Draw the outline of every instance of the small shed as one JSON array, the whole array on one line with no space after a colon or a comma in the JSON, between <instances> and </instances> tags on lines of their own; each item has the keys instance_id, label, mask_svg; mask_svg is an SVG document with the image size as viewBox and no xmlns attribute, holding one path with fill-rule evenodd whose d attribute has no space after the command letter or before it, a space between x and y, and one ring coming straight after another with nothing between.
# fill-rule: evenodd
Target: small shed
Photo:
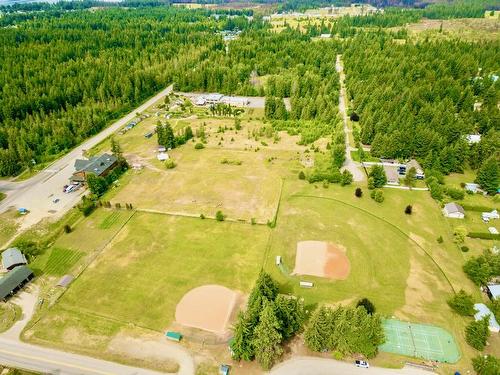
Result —
<instances>
[{"instance_id":1,"label":"small shed","mask_svg":"<svg viewBox=\"0 0 500 375\"><path fill-rule=\"evenodd\" d=\"M488 327L491 332L498 333L500 330L500 326L496 320L494 315L491 311L485 304L479 303L478 304L474 304L474 308L477 312L474 316L475 320L478 321L489 315L489 327Z\"/></svg>"},{"instance_id":2,"label":"small shed","mask_svg":"<svg viewBox=\"0 0 500 375\"><path fill-rule=\"evenodd\" d=\"M22 252L17 248L13 247L6 250L1 254L2 260L2 264L3 268L10 271L11 270L18 266L27 264L26 258Z\"/></svg>"},{"instance_id":3,"label":"small shed","mask_svg":"<svg viewBox=\"0 0 500 375\"><path fill-rule=\"evenodd\" d=\"M487 289L487 293L490 298L490 299L495 300L500 299L500 284L490 284L486 286Z\"/></svg>"},{"instance_id":4,"label":"small shed","mask_svg":"<svg viewBox=\"0 0 500 375\"><path fill-rule=\"evenodd\" d=\"M311 282L305 281L300 281L300 287L305 288L311 288L315 285Z\"/></svg>"},{"instance_id":5,"label":"small shed","mask_svg":"<svg viewBox=\"0 0 500 375\"><path fill-rule=\"evenodd\" d=\"M179 342L180 342L182 338L182 334L181 334L178 332L171 331L167 331L165 334L166 338L172 341Z\"/></svg>"},{"instance_id":6,"label":"small shed","mask_svg":"<svg viewBox=\"0 0 500 375\"><path fill-rule=\"evenodd\" d=\"M469 134L471 135L466 135L466 139L469 144L473 144L478 143L481 141L481 135L479 134Z\"/></svg>"},{"instance_id":7,"label":"small shed","mask_svg":"<svg viewBox=\"0 0 500 375\"><path fill-rule=\"evenodd\" d=\"M160 161L165 161L169 159L169 155L166 153L162 153L164 152L157 154L157 159Z\"/></svg>"},{"instance_id":8,"label":"small shed","mask_svg":"<svg viewBox=\"0 0 500 375\"><path fill-rule=\"evenodd\" d=\"M230 371L230 366L225 364L221 364L223 365L220 365L219 372L220 375L229 375Z\"/></svg>"},{"instance_id":9,"label":"small shed","mask_svg":"<svg viewBox=\"0 0 500 375\"><path fill-rule=\"evenodd\" d=\"M490 234L498 235L499 233L499 231L494 227L489 227L488 230Z\"/></svg>"},{"instance_id":10,"label":"small shed","mask_svg":"<svg viewBox=\"0 0 500 375\"><path fill-rule=\"evenodd\" d=\"M465 186L465 190L470 192L475 193L478 191L479 185L475 183L466 183Z\"/></svg>"},{"instance_id":11,"label":"small shed","mask_svg":"<svg viewBox=\"0 0 500 375\"><path fill-rule=\"evenodd\" d=\"M444 216L451 218L455 218L462 219L465 217L465 212L462 206L459 205L453 202L449 203L448 203L444 205L443 212Z\"/></svg>"},{"instance_id":12,"label":"small shed","mask_svg":"<svg viewBox=\"0 0 500 375\"><path fill-rule=\"evenodd\" d=\"M27 283L34 278L33 272L26 266L22 265L15 268L4 277L0 279L0 301L6 301L8 298L16 293Z\"/></svg>"},{"instance_id":13,"label":"small shed","mask_svg":"<svg viewBox=\"0 0 500 375\"><path fill-rule=\"evenodd\" d=\"M58 287L62 287L67 288L71 283L74 279L74 276L70 275L64 275L59 281L57 284Z\"/></svg>"}]
</instances>

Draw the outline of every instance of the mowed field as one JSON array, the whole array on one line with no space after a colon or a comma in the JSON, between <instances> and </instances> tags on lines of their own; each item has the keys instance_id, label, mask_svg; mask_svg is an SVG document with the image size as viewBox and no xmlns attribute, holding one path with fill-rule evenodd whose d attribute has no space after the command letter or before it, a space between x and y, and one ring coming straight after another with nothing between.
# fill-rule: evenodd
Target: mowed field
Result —
<instances>
[{"instance_id":1,"label":"mowed field","mask_svg":"<svg viewBox=\"0 0 500 375\"><path fill-rule=\"evenodd\" d=\"M55 307L47 312L28 334L35 341L51 342L57 345L73 347L78 350L102 350L117 332L129 324L160 332L173 323L176 305L185 293L196 287L208 284L217 284L248 293L262 266L270 229L266 226L177 217L136 212L110 244L71 286ZM78 336L82 342L75 341Z\"/></svg>"},{"instance_id":2,"label":"mowed field","mask_svg":"<svg viewBox=\"0 0 500 375\"><path fill-rule=\"evenodd\" d=\"M253 218L258 222L265 223L273 219L279 198L282 178L291 176L290 171L300 167L299 160L306 147L297 145L298 136L290 136L283 132L277 133L265 131L265 125L258 118L262 111L258 109L250 109L242 118L242 127L239 131L234 128L234 119L191 116L190 118L169 120L175 131L181 131L189 125L195 133L200 129L204 129L206 136L205 148L200 150L194 148L199 138L167 153L177 165L174 169L167 170L164 163L157 160L157 150L156 135L149 140L142 135L146 132L154 128L153 119L146 120L125 134L116 138L120 143L124 151L124 155L131 164L140 163L144 169L129 171L118 186L105 197L113 202L132 203L135 208L184 215L213 217L218 210L222 211L229 219L249 221ZM100 146L106 150L107 143Z\"/></svg>"}]
</instances>

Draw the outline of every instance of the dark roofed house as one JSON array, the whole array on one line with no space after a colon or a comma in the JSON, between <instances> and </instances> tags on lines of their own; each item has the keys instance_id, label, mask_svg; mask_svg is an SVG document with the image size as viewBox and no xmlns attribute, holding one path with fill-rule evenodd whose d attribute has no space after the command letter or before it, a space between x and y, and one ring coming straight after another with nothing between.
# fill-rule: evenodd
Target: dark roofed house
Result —
<instances>
[{"instance_id":1,"label":"dark roofed house","mask_svg":"<svg viewBox=\"0 0 500 375\"><path fill-rule=\"evenodd\" d=\"M27 264L27 261L23 253L17 248L10 248L2 252L2 265L4 269L11 270L18 266Z\"/></svg>"},{"instance_id":2,"label":"dark roofed house","mask_svg":"<svg viewBox=\"0 0 500 375\"><path fill-rule=\"evenodd\" d=\"M0 278L0 300L5 301L11 296L21 289L27 283L34 278L33 272L26 266L22 265L15 268L5 276L2 278Z\"/></svg>"},{"instance_id":3,"label":"dark roofed house","mask_svg":"<svg viewBox=\"0 0 500 375\"><path fill-rule=\"evenodd\" d=\"M77 159L75 162L75 171L71 179L74 182L85 182L86 178L89 174L93 174L97 176L104 177L117 165L117 159L114 155L104 154L98 157L93 157L87 160L83 159Z\"/></svg>"}]
</instances>

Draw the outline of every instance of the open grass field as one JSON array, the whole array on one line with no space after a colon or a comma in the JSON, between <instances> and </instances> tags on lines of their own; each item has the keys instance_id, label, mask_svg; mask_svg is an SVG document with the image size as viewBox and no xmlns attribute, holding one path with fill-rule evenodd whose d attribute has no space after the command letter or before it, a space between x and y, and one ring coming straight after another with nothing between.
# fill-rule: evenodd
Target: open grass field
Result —
<instances>
[{"instance_id":1,"label":"open grass field","mask_svg":"<svg viewBox=\"0 0 500 375\"><path fill-rule=\"evenodd\" d=\"M264 226L175 217L165 215L141 213L137 212L109 246L73 284L54 309L49 311L35 327L31 335L33 339L47 340L70 346L76 344L69 339L73 331L81 340L81 346L93 349L101 349L98 339L94 344L92 337L98 335L111 336L129 323L157 331L165 330L173 322L176 305L185 293L195 287L207 284L217 284L245 292L249 291L261 267L270 229ZM101 324L105 332L99 332Z\"/></svg>"},{"instance_id":2,"label":"open grass field","mask_svg":"<svg viewBox=\"0 0 500 375\"><path fill-rule=\"evenodd\" d=\"M8 303L0 302L0 333L4 332L10 328L11 328L14 323L20 319L22 315L22 311L20 307L12 303Z\"/></svg>"},{"instance_id":3,"label":"open grass field","mask_svg":"<svg viewBox=\"0 0 500 375\"><path fill-rule=\"evenodd\" d=\"M355 186L309 184L296 178L307 147L297 145L298 137L266 130L262 110L248 110L242 117L242 130L234 129L234 119L209 117L200 110L169 120L176 132L190 125L195 133L204 126L206 137L205 148L197 150L193 147L199 138L168 153L178 166L169 170L156 157L156 135L147 140L143 134L155 128L157 107L148 111L151 116L126 133L116 136L127 160L142 164L142 170L129 170L103 198L114 203L132 203L136 211L100 209L78 223L70 234L61 234L46 253L36 259L35 265L50 276L82 270L88 259L90 264L54 306L44 311L39 322L25 333L26 340L110 358L112 342L123 335L160 334L174 323L175 306L189 289L214 283L248 294L262 266L280 283L281 291L303 297L308 308L320 303L354 304L362 296L371 299L382 314L417 323L434 324L452 332L463 357L455 368L443 366L443 374L455 369L470 370L470 359L477 353L465 344L463 331L467 321L451 312L445 301L462 287L480 301L481 293L462 273L462 265L468 257L480 254L483 244L477 241L466 254L453 242L453 224L442 216L439 205L427 192L384 189L385 201L381 204L372 201L364 184L362 199L354 196ZM352 271L346 280L330 281L321 278L290 276L285 270L294 270L297 241L325 241L346 249ZM378 360L380 365L393 366L405 358L383 353ZM276 227L249 224L251 217L262 223L273 219L279 206ZM500 338L490 339L489 351L499 356ZM451 186L474 176L452 176L445 182ZM221 223L210 219L220 209L229 220ZM323 153L310 153L317 164L329 162ZM299 289L299 280L314 281L313 289ZM277 268L274 262L277 255L283 256L284 271ZM102 142L92 153L109 150L109 142ZM413 205L413 215L405 215L404 210L407 204ZM317 141L323 151L326 142ZM466 195L466 199L486 199ZM436 241L441 235L443 243ZM203 213L208 219L198 217Z\"/></svg>"},{"instance_id":4,"label":"open grass field","mask_svg":"<svg viewBox=\"0 0 500 375\"><path fill-rule=\"evenodd\" d=\"M380 205L369 198L368 191L363 187L365 194L361 199L354 197L354 187L331 186L327 189L297 181L286 181L276 227L272 234L272 240L265 267L282 285L283 290L304 297L307 304L314 304L319 302L352 304L362 297L367 297L374 302L378 310L386 315L413 322L433 324L446 329L453 333L463 356L458 366L464 368L470 368L470 360L476 353L464 341L465 320L451 312L445 301L452 295L452 287L457 291L462 288L473 294L478 301L482 298L477 289L463 274L461 267L467 257L478 252L462 253L453 241L450 224L441 214L437 203L425 192L413 192L391 189L384 189L385 201ZM346 280L333 282L318 278L287 276L274 264L275 256L281 255L286 266L290 271L294 267L296 243L302 240L324 240L344 246L351 263L351 274ZM300 289L299 280L313 281L316 285L311 289ZM404 209L407 204L413 204L413 215L404 215ZM445 241L440 245L436 240L440 235ZM499 338L493 338L493 344Z\"/></svg>"},{"instance_id":5,"label":"open grass field","mask_svg":"<svg viewBox=\"0 0 500 375\"><path fill-rule=\"evenodd\" d=\"M19 225L16 220L18 216L17 212L14 210L10 210L5 212L0 215L0 248L10 240L16 233L17 229Z\"/></svg>"},{"instance_id":6,"label":"open grass field","mask_svg":"<svg viewBox=\"0 0 500 375\"><path fill-rule=\"evenodd\" d=\"M406 26L411 36L421 40L426 38L438 40L442 39L457 38L474 41L487 40L492 41L500 39L500 18L496 17L489 17L487 18L471 18L461 19L439 20L434 20L424 19L419 22L410 24ZM394 30L400 29L399 27L392 29Z\"/></svg>"}]
</instances>

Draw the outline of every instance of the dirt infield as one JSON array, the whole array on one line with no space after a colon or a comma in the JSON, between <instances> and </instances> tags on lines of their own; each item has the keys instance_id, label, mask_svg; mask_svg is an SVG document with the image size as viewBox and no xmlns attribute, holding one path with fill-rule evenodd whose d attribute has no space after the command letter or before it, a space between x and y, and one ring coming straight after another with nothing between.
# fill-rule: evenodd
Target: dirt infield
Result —
<instances>
[{"instance_id":1,"label":"dirt infield","mask_svg":"<svg viewBox=\"0 0 500 375\"><path fill-rule=\"evenodd\" d=\"M302 241L297 243L296 260L293 274L315 276L338 280L343 280L347 278L350 272L350 263L348 258L345 253L345 249L340 246L321 241Z\"/></svg>"},{"instance_id":2,"label":"dirt infield","mask_svg":"<svg viewBox=\"0 0 500 375\"><path fill-rule=\"evenodd\" d=\"M217 285L206 285L193 289L185 294L177 305L175 315L176 322L184 326L196 328L214 333L220 335L226 334L230 327L230 320L239 296L237 292L231 290L225 287Z\"/></svg>"}]
</instances>

